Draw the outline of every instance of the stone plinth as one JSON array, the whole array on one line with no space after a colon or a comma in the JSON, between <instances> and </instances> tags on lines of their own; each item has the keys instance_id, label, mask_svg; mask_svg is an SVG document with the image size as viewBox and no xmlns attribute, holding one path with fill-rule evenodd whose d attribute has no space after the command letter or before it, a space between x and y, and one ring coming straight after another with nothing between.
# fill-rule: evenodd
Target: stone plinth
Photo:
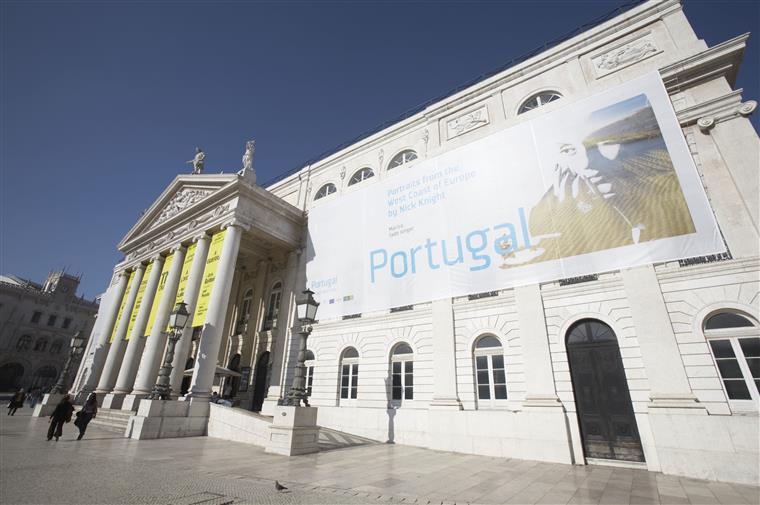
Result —
<instances>
[{"instance_id":1,"label":"stone plinth","mask_svg":"<svg viewBox=\"0 0 760 505\"><path fill-rule=\"evenodd\" d=\"M102 399L101 406L102 408L115 409L121 409L125 398L127 394L119 393L109 393Z\"/></svg>"},{"instance_id":2,"label":"stone plinth","mask_svg":"<svg viewBox=\"0 0 760 505\"><path fill-rule=\"evenodd\" d=\"M137 411L141 403L141 400L148 396L144 394L128 394L123 397L120 408L123 410L133 411Z\"/></svg>"},{"instance_id":3,"label":"stone plinth","mask_svg":"<svg viewBox=\"0 0 760 505\"><path fill-rule=\"evenodd\" d=\"M269 438L265 450L266 452L289 456L318 452L318 444L319 428L316 424L318 409L314 407L277 406L273 413L273 421L270 427Z\"/></svg>"},{"instance_id":4,"label":"stone plinth","mask_svg":"<svg viewBox=\"0 0 760 505\"><path fill-rule=\"evenodd\" d=\"M54 411L57 405L58 405L65 395L66 394L45 394L42 401L35 406L32 416L35 417L49 417Z\"/></svg>"},{"instance_id":5,"label":"stone plinth","mask_svg":"<svg viewBox=\"0 0 760 505\"><path fill-rule=\"evenodd\" d=\"M141 440L145 439L172 438L202 436L206 435L210 408L208 402L201 402L166 400L155 400L143 399L139 405L137 414L131 417L124 437Z\"/></svg>"}]
</instances>

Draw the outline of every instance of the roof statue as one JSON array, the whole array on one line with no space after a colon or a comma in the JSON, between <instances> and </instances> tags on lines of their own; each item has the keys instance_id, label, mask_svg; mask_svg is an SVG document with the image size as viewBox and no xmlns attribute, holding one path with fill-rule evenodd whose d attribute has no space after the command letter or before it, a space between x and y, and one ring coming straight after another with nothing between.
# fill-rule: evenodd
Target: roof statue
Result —
<instances>
[{"instance_id":1,"label":"roof statue","mask_svg":"<svg viewBox=\"0 0 760 505\"><path fill-rule=\"evenodd\" d=\"M205 154L200 147L196 147L196 153L193 159L185 163L192 164L193 168L192 174L202 174L204 166Z\"/></svg>"},{"instance_id":2,"label":"roof statue","mask_svg":"<svg viewBox=\"0 0 760 505\"><path fill-rule=\"evenodd\" d=\"M246 141L246 149L242 158L242 168L237 174L247 179L250 183L255 185L256 181L256 174L253 165L253 157L255 150L255 140Z\"/></svg>"}]
</instances>

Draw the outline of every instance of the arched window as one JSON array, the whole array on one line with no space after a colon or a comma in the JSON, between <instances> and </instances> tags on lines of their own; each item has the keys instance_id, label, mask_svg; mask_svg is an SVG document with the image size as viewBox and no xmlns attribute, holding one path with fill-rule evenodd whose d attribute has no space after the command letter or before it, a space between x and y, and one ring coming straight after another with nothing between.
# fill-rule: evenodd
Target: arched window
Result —
<instances>
[{"instance_id":1,"label":"arched window","mask_svg":"<svg viewBox=\"0 0 760 505\"><path fill-rule=\"evenodd\" d=\"M46 349L47 345L47 339L43 338L38 338L35 343L34 347L34 351L42 352Z\"/></svg>"},{"instance_id":2,"label":"arched window","mask_svg":"<svg viewBox=\"0 0 760 505\"><path fill-rule=\"evenodd\" d=\"M410 162L417 159L418 157L417 153L413 150L404 150L399 153L392 158L388 166L388 170L395 168Z\"/></svg>"},{"instance_id":3,"label":"arched window","mask_svg":"<svg viewBox=\"0 0 760 505\"><path fill-rule=\"evenodd\" d=\"M23 335L18 339L16 347L17 351L23 351L27 350L31 347L31 343L32 337L29 335Z\"/></svg>"},{"instance_id":4,"label":"arched window","mask_svg":"<svg viewBox=\"0 0 760 505\"><path fill-rule=\"evenodd\" d=\"M503 348L500 341L494 335L484 335L476 341L474 350L477 396L480 405L494 405L496 401L507 399L506 377Z\"/></svg>"},{"instance_id":5,"label":"arched window","mask_svg":"<svg viewBox=\"0 0 760 505\"><path fill-rule=\"evenodd\" d=\"M348 183L349 186L356 184L370 178L374 176L373 170L369 167L364 167L356 172L350 179Z\"/></svg>"},{"instance_id":6,"label":"arched window","mask_svg":"<svg viewBox=\"0 0 760 505\"><path fill-rule=\"evenodd\" d=\"M707 318L703 327L705 336L708 340L712 354L719 372L726 394L734 407L751 406L755 401L753 408L757 408L757 402L760 402L760 328L755 321L746 316L732 312L720 312Z\"/></svg>"},{"instance_id":7,"label":"arched window","mask_svg":"<svg viewBox=\"0 0 760 505\"><path fill-rule=\"evenodd\" d=\"M413 352L411 347L405 343L400 343L394 347L391 356L391 370L392 400L396 401L407 400L413 400Z\"/></svg>"},{"instance_id":8,"label":"arched window","mask_svg":"<svg viewBox=\"0 0 760 505\"><path fill-rule=\"evenodd\" d=\"M536 94L527 99L519 108L518 113L519 114L535 109L561 98L562 96L558 91L543 91Z\"/></svg>"},{"instance_id":9,"label":"arched window","mask_svg":"<svg viewBox=\"0 0 760 505\"><path fill-rule=\"evenodd\" d=\"M60 338L51 344L50 351L51 354L56 354L60 353L63 346L63 342Z\"/></svg>"},{"instance_id":10,"label":"arched window","mask_svg":"<svg viewBox=\"0 0 760 505\"><path fill-rule=\"evenodd\" d=\"M282 283L278 281L272 287L270 294L267 312L263 327L263 330L268 330L277 326L277 319L279 314L279 310L282 292Z\"/></svg>"},{"instance_id":11,"label":"arched window","mask_svg":"<svg viewBox=\"0 0 760 505\"><path fill-rule=\"evenodd\" d=\"M349 347L342 352L341 359L340 388L340 399L356 399L358 390L358 374L359 354L355 348Z\"/></svg>"},{"instance_id":12,"label":"arched window","mask_svg":"<svg viewBox=\"0 0 760 505\"><path fill-rule=\"evenodd\" d=\"M253 291L252 289L248 289L243 296L241 311L241 321L248 321L250 314L252 305Z\"/></svg>"},{"instance_id":13,"label":"arched window","mask_svg":"<svg viewBox=\"0 0 760 505\"><path fill-rule=\"evenodd\" d=\"M311 397L314 369L315 359L315 355L311 350L307 350L305 357L306 377L305 375L306 383L306 395Z\"/></svg>"},{"instance_id":14,"label":"arched window","mask_svg":"<svg viewBox=\"0 0 760 505\"><path fill-rule=\"evenodd\" d=\"M337 190L335 184L331 183L327 183L320 188L315 195L314 200L318 200L336 192Z\"/></svg>"}]
</instances>

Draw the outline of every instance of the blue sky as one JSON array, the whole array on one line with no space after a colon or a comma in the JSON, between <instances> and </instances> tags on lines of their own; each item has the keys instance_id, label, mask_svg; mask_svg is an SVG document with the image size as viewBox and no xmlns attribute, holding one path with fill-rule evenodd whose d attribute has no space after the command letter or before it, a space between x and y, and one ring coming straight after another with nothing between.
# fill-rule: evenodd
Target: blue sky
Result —
<instances>
[{"instance_id":1,"label":"blue sky","mask_svg":"<svg viewBox=\"0 0 760 505\"><path fill-rule=\"evenodd\" d=\"M621 6L623 1L385 2L49 2L0 2L2 28L0 185L0 271L42 281L49 270L64 267L83 276L80 292L91 298L105 289L114 264L122 258L115 245L178 172L184 173L197 145L206 150L206 173L237 171L246 139L257 138L255 164L260 180L266 181L410 109ZM712 45L749 31L753 32L737 86L745 88L744 99L758 99L758 31L760 3L753 1L688 1L684 8L698 35Z\"/></svg>"}]
</instances>

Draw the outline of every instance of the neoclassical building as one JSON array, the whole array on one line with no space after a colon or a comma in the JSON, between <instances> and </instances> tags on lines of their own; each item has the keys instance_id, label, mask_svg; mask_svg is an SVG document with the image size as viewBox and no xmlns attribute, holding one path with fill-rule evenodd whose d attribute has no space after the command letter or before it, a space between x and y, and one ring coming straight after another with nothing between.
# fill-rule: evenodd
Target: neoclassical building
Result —
<instances>
[{"instance_id":1,"label":"neoclassical building","mask_svg":"<svg viewBox=\"0 0 760 505\"><path fill-rule=\"evenodd\" d=\"M257 431L246 424L269 417L292 383L299 344L293 333L295 296L309 286L321 299L318 321L308 341L307 387L321 426L372 439L459 452L576 464L622 464L702 478L757 483L760 389L758 137L748 118L757 105L733 88L748 33L710 47L693 31L678 0L653 0L639 5L431 104L263 188L251 173L178 175L118 245L125 259L116 265L74 389L102 393L104 407L132 413L154 386L166 344L168 314L179 300L187 303L193 318L178 344L171 380L174 393L200 403L215 390L233 401L233 409L211 408L193 432L257 443ZM546 193L512 220L448 239L448 247L429 238L403 251L371 244L370 230L399 213L409 217L386 229L389 240L417 233L416 213L445 202L430 227L444 232L490 205L487 195L450 209L460 188L477 183L522 198L485 169L461 169L478 160L506 164L526 143L510 140L532 131L537 160L546 161ZM564 143L541 143L536 132L566 133ZM365 286L344 286L354 271L364 275ZM577 111L596 103L610 104L579 117ZM573 110L580 126L565 122ZM575 156L571 162L552 161L558 156ZM342 273L334 278L324 273L333 267ZM362 245L369 255L353 255Z\"/></svg>"},{"instance_id":2,"label":"neoclassical building","mask_svg":"<svg viewBox=\"0 0 760 505\"><path fill-rule=\"evenodd\" d=\"M75 295L81 278L62 271L50 272L43 285L12 275L0 275L0 392L10 392L22 387L28 391L34 388L46 390L55 383L69 354L70 341L77 330L87 337L91 331L98 308L97 301L84 299Z\"/></svg>"}]
</instances>

